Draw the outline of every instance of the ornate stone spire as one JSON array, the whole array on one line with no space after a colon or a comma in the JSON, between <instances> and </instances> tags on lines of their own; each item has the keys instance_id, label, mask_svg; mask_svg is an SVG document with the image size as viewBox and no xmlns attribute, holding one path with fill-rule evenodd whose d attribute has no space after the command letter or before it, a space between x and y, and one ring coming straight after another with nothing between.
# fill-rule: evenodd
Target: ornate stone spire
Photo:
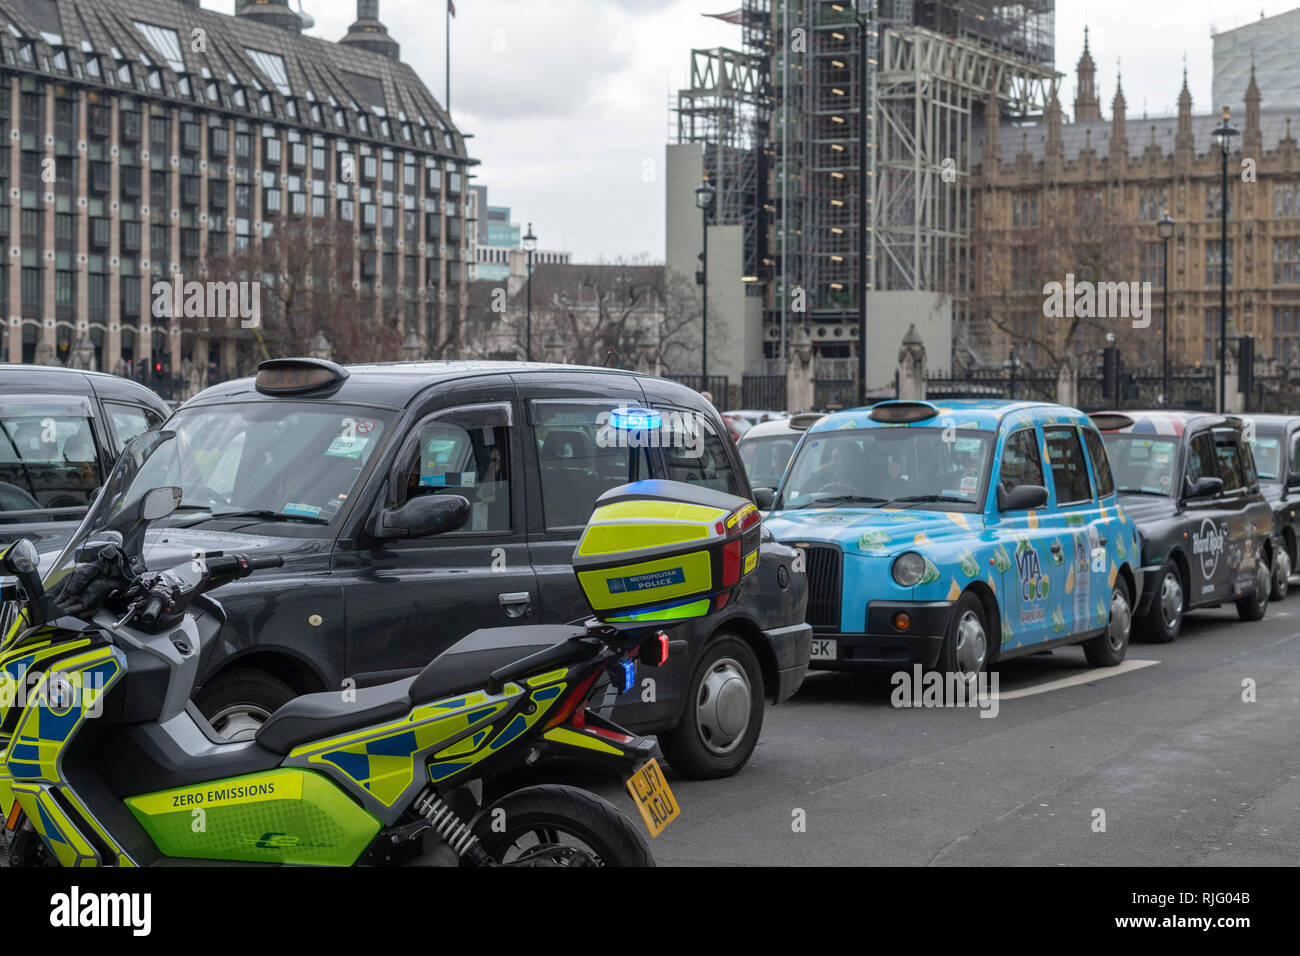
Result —
<instances>
[{"instance_id":1,"label":"ornate stone spire","mask_svg":"<svg viewBox=\"0 0 1300 956\"><path fill-rule=\"evenodd\" d=\"M1177 132L1175 140L1175 151L1194 151L1194 138L1192 130L1192 116L1191 112L1192 100L1188 84L1186 64L1184 64L1183 84L1178 99L1178 119Z\"/></svg>"},{"instance_id":2,"label":"ornate stone spire","mask_svg":"<svg viewBox=\"0 0 1300 956\"><path fill-rule=\"evenodd\" d=\"M1252 53L1252 61L1250 79L1245 95L1246 114L1243 135L1243 149L1247 155L1258 157L1262 149L1262 132L1260 124L1260 114L1261 94L1256 82L1254 59Z\"/></svg>"},{"instance_id":3,"label":"ornate stone spire","mask_svg":"<svg viewBox=\"0 0 1300 956\"><path fill-rule=\"evenodd\" d=\"M1095 86L1096 67L1089 50L1088 29L1085 25L1084 34L1084 49L1076 67L1077 79L1077 90L1074 105L1074 122L1101 120L1102 116Z\"/></svg>"},{"instance_id":4,"label":"ornate stone spire","mask_svg":"<svg viewBox=\"0 0 1300 956\"><path fill-rule=\"evenodd\" d=\"M1119 161L1127 157L1126 116L1126 103L1122 90L1122 78L1119 71L1119 65L1117 60L1117 88L1112 104L1112 127L1109 154L1112 161Z\"/></svg>"}]
</instances>

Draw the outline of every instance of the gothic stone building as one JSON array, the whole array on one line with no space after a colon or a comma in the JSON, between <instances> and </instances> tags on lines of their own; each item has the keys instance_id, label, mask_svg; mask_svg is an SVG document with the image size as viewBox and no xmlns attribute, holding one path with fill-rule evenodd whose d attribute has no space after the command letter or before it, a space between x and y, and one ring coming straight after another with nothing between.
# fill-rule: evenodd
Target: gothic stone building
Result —
<instances>
[{"instance_id":1,"label":"gothic stone building","mask_svg":"<svg viewBox=\"0 0 1300 956\"><path fill-rule=\"evenodd\" d=\"M379 20L378 0L358 1L357 20L337 44L302 35L303 20L281 0L238 0L234 17L203 10L196 0L0 0L0 121L7 129L8 148L0 150L0 229L7 233L8 254L0 259L0 296L7 318L0 355L10 362L61 362L119 372L154 368L178 376L183 361L229 378L252 358L247 329L221 319L183 329L178 318L154 318L150 291L157 281L230 278L207 272L216 252L230 257L260 243L290 218L343 222L353 235L352 286L365 296L358 322L384 317L419 347L427 330L463 319L468 158L463 137L411 68L398 60L399 47Z\"/></svg>"},{"instance_id":2,"label":"gothic stone building","mask_svg":"<svg viewBox=\"0 0 1300 956\"><path fill-rule=\"evenodd\" d=\"M1220 240L1221 151L1210 135L1221 119L1221 103L1210 114L1194 115L1185 73L1176 117L1129 119L1121 84L1117 83L1109 121L1102 116L1095 84L1095 67L1085 39L1072 122L1065 122L1060 101L1054 94L1040 124L1026 127L997 122L996 110L989 110L976 144L974 189L973 282L967 350L970 364L1002 365L1013 347L1017 358L1039 365L1071 354L1089 370L1092 352L1114 331L1129 367L1158 368L1162 357L1163 248L1156 225L1165 209L1177 224L1168 245L1169 357L1171 367L1209 365L1216 362L1219 318L1219 267L1226 263L1228 336L1254 335L1258 358L1300 363L1300 111L1266 110L1252 73L1244 104L1232 105L1233 124L1240 129L1228 158L1228 236L1225 250ZM1141 330L1123 316L1078 323L1044 316L1045 283L1065 281L1068 272L1079 282L1151 282L1151 326ZM1253 171L1253 181L1243 181L1243 159Z\"/></svg>"}]
</instances>

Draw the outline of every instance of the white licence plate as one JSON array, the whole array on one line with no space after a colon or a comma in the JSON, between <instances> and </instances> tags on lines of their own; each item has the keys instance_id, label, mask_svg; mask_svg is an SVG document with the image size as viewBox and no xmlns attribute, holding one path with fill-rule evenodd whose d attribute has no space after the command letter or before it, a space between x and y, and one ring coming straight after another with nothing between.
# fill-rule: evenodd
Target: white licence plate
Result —
<instances>
[{"instance_id":1,"label":"white licence plate","mask_svg":"<svg viewBox=\"0 0 1300 956\"><path fill-rule=\"evenodd\" d=\"M813 660L837 660L837 641L833 639L820 639L814 638L811 643L811 653L810 658Z\"/></svg>"}]
</instances>

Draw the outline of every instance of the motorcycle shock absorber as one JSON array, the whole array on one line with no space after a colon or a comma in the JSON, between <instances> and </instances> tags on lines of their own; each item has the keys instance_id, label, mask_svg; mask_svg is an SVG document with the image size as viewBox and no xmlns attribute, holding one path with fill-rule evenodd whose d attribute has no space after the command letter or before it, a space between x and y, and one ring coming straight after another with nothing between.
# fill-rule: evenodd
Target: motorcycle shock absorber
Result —
<instances>
[{"instance_id":1,"label":"motorcycle shock absorber","mask_svg":"<svg viewBox=\"0 0 1300 956\"><path fill-rule=\"evenodd\" d=\"M495 861L479 845L479 841L472 829L429 787L415 800L414 809L427 820L432 830L451 847L458 856L478 865L494 865Z\"/></svg>"}]
</instances>

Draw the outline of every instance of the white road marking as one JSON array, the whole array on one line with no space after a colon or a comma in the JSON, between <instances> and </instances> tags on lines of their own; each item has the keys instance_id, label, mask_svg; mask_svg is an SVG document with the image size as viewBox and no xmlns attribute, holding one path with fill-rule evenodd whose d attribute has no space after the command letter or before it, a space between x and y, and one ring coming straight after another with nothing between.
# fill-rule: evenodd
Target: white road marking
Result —
<instances>
[{"instance_id":1,"label":"white road marking","mask_svg":"<svg viewBox=\"0 0 1300 956\"><path fill-rule=\"evenodd\" d=\"M1118 666L1109 668L1094 668L1076 675L1051 681L1038 685L1006 692L1001 692L994 696L1000 701L1005 701L1054 691L1132 672L1161 663L1156 660L1146 660L1128 659Z\"/></svg>"}]
</instances>

